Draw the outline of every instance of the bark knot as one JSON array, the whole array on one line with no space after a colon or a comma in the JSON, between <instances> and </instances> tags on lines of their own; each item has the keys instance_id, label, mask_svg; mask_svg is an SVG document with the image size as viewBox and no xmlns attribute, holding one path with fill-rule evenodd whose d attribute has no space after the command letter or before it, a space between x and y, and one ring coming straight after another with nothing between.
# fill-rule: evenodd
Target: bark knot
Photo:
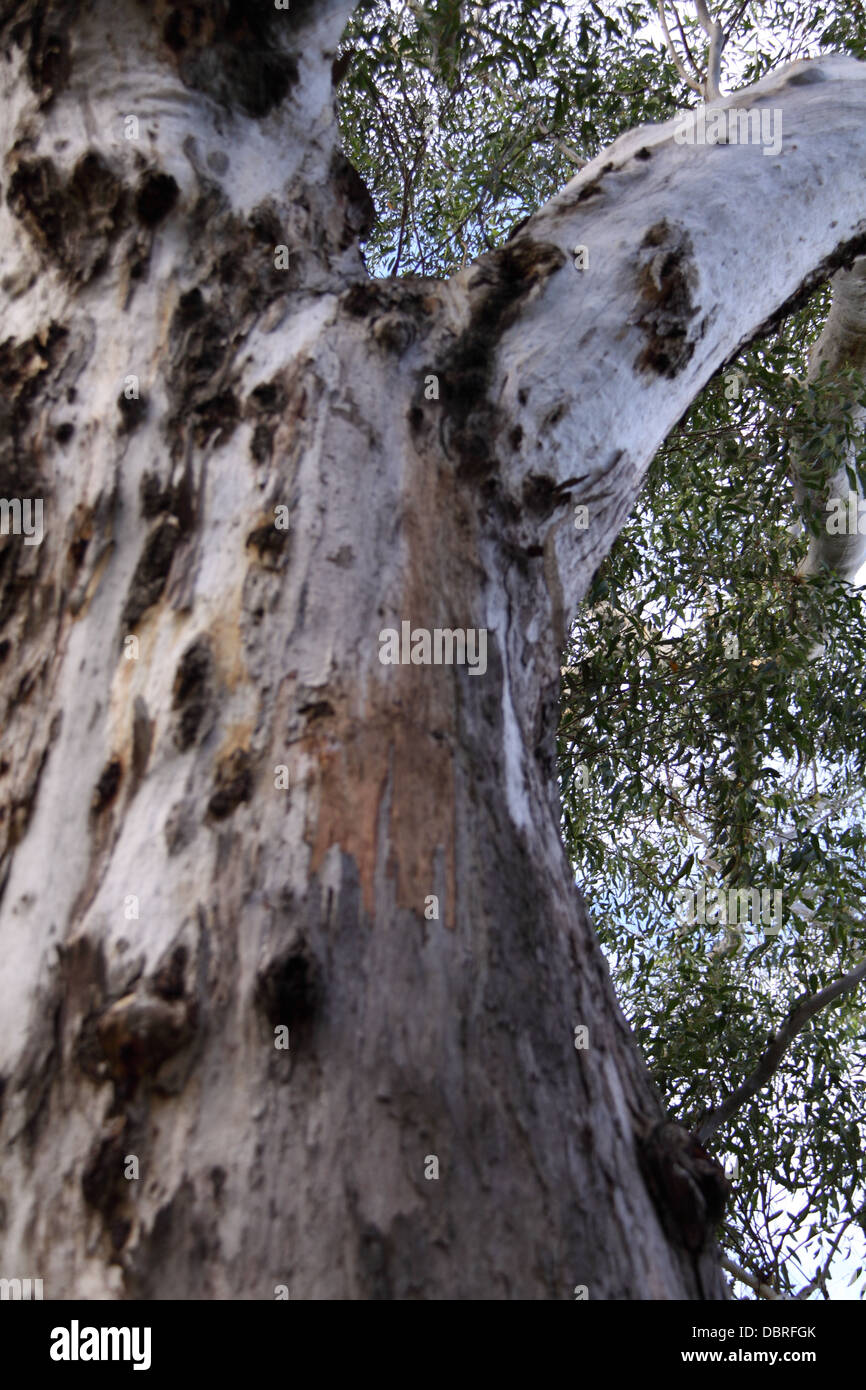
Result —
<instances>
[{"instance_id":1,"label":"bark knot","mask_svg":"<svg viewBox=\"0 0 866 1390\"><path fill-rule=\"evenodd\" d=\"M669 1236L692 1254L697 1254L706 1247L723 1215L730 1189L730 1185L721 1165L706 1152L696 1137L674 1122L667 1121L658 1124L639 1145L640 1162L647 1187Z\"/></svg>"}]
</instances>

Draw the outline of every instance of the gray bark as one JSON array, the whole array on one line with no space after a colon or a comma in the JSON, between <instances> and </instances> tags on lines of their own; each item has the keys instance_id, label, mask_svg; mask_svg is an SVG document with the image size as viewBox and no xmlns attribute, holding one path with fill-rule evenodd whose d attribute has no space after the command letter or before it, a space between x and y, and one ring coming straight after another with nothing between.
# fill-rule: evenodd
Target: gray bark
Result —
<instances>
[{"instance_id":1,"label":"gray bark","mask_svg":"<svg viewBox=\"0 0 866 1390\"><path fill-rule=\"evenodd\" d=\"M717 1196L713 1168L670 1128L621 1013L559 839L554 750L560 645L582 594L630 508L651 454L707 378L786 303L864 242L866 195L858 174L866 90L859 64L801 65L753 90L750 100L784 102L790 141L773 161L754 148L683 149L669 126L633 133L586 169L512 241L451 281L367 282L357 246L371 212L363 187L337 151L329 72L350 4L304 4L234 31L231 6L213 4L200 31L189 6L93 0L63 28L60 7L19 4L6 24L3 116L3 428L0 494L45 500L43 543L0 542L3 724L0 1274L43 1278L46 1298L271 1298L281 1285L295 1298L573 1298L721 1298L726 1288L707 1229ZM488 631L487 667L381 664L379 633L402 625ZM590 270L571 267L574 244L590 246ZM587 529L571 524L576 503L589 507ZM124 138L127 116L140 118L139 140Z\"/></svg>"}]
</instances>

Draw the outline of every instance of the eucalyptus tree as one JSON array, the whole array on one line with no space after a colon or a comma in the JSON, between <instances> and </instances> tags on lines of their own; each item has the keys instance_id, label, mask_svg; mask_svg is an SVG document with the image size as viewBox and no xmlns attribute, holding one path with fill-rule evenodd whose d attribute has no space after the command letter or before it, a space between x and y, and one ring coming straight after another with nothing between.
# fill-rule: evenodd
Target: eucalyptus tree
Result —
<instances>
[{"instance_id":1,"label":"eucalyptus tree","mask_svg":"<svg viewBox=\"0 0 866 1390\"><path fill-rule=\"evenodd\" d=\"M3 8L4 530L2 581L5 815L2 819L2 1267L39 1270L48 1297L465 1297L722 1298L728 1291L713 1238L727 1184L690 1132L671 1123L620 1005L561 841L556 741L563 646L573 621L632 510L649 463L710 381L866 245L866 196L860 182L866 68L845 55L797 62L763 76L735 101L783 123L781 145L684 143L665 53L640 37L648 15L637 6L576 14L523 0L509 50L505 5L365 6L342 42L352 0L266 6L94 0L80 5L20 2ZM509 179L516 126L459 140L459 114L507 109L508 86L529 76L521 176ZM350 159L387 138L400 170L378 193L391 215L375 230L373 204ZM435 160L391 134L398 82L408 83ZM723 741L734 740L746 780L757 739L702 687ZM600 107L572 127L568 73ZM805 510L816 487L802 430L795 443ZM717 793L716 837L747 845L747 816L730 828ZM482 176L459 163L485 140L494 155ZM334 114L334 85L345 92L346 159ZM371 280L361 245L391 264ZM490 81L461 105L478 62ZM609 138L646 114L662 122Z\"/></svg>"}]
</instances>

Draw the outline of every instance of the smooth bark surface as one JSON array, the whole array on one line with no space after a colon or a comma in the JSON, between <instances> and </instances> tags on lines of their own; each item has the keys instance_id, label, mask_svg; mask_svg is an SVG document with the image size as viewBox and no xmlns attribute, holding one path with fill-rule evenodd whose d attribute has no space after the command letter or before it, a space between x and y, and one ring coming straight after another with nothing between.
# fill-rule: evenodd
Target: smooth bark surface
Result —
<instances>
[{"instance_id":1,"label":"smooth bark surface","mask_svg":"<svg viewBox=\"0 0 866 1390\"><path fill-rule=\"evenodd\" d=\"M555 753L560 643L594 571L627 516L652 453L707 379L786 304L865 244L866 70L846 59L799 65L745 93L745 100L785 106L783 148L679 146L670 123L620 139L505 245L451 281L368 281L356 245L370 218L369 198L336 147L330 64L351 5L298 5L255 23L216 3L198 29L190 6L97 0L76 10L21 4L4 20L2 496L45 499L44 541L0 540L3 727L0 1274L44 1278L46 1297L269 1298L284 1284L293 1298L573 1298L721 1298L726 1286L708 1233L714 1180L704 1160L658 1126L665 1116L618 1006L559 839ZM381 631L486 629L486 666L381 663ZM589 269L573 268L574 245L589 247Z\"/></svg>"}]
</instances>

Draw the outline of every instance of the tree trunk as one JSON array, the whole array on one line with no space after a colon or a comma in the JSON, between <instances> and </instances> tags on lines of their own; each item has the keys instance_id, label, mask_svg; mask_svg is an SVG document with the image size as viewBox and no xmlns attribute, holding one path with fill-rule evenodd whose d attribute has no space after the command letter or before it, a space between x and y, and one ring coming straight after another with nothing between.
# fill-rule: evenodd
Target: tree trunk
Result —
<instances>
[{"instance_id":1,"label":"tree trunk","mask_svg":"<svg viewBox=\"0 0 866 1390\"><path fill-rule=\"evenodd\" d=\"M5 6L3 243L3 497L44 501L44 539L10 533L0 541L3 768L0 1274L43 1278L46 1298L442 1298L714 1298L726 1294L710 1232L721 1191L714 1167L671 1130L621 1013L559 839L555 757L559 652L579 599L630 508L652 452L712 372L785 303L863 243L866 196L859 173L866 86L857 63L800 64L748 93L784 101L791 144L773 161L752 147L686 149L662 126L620 140L506 245L451 281L368 281L357 248L370 200L337 149L329 74L350 4L317 0L253 21L225 2L207 6L96 0L68 18L68 5ZM391 629L401 656L404 626L467 633L465 661L386 663ZM830 169L820 202L799 189L805 170ZM744 204L753 220L747 254L734 234ZM589 245L590 269L573 269L571 247Z\"/></svg>"}]
</instances>

